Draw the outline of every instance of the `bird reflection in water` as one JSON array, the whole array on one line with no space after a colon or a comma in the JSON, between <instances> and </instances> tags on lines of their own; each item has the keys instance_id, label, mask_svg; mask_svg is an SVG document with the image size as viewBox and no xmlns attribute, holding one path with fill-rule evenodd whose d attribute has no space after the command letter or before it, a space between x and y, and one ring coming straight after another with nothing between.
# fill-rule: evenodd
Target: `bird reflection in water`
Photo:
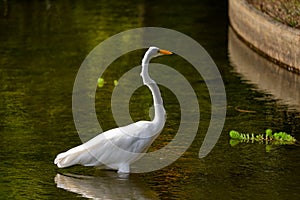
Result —
<instances>
[{"instance_id":1,"label":"bird reflection in water","mask_svg":"<svg viewBox=\"0 0 300 200\"><path fill-rule=\"evenodd\" d=\"M159 199L157 194L140 181L136 177L130 176L129 178L128 174L118 174L111 171L107 171L99 176L89 176L70 174L57 174L55 178L55 182L58 188L61 188L68 191L79 194L83 197L87 198L108 199Z\"/></svg>"}]
</instances>

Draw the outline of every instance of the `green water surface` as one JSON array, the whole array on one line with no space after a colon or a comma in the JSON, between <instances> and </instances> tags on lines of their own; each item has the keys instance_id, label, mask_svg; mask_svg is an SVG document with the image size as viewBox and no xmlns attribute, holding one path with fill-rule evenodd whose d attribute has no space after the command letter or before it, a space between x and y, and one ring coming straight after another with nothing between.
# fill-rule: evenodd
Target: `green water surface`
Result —
<instances>
[{"instance_id":1,"label":"green water surface","mask_svg":"<svg viewBox=\"0 0 300 200\"><path fill-rule=\"evenodd\" d=\"M299 76L283 75L278 66L264 71L266 65L264 60L228 35L227 1L208 0L162 1L125 1L105 0L73 1L69 0L55 1L23 1L0 1L0 158L0 199L77 199L84 198L111 199L300 199L300 149L298 145L275 146L267 153L265 144L242 144L230 147L228 133L232 128L239 131L259 133L270 127L275 131L285 131L300 141L299 86ZM82 143L77 133L72 116L72 91L77 72L81 64L90 51L101 42L113 35L128 29L148 26L164 27L179 31L193 38L205 48L217 65L223 78L227 95L227 116L224 128L220 138L211 153L203 159L199 159L198 154L210 121L210 103L209 94L204 81L186 61L178 56L159 58L155 61L173 67L187 78L197 94L201 116L200 124L196 138L186 153L170 166L154 172L139 174L132 174L127 177L119 177L116 172L78 166L66 169L59 169L53 163L55 156L59 153ZM106 84L97 90L95 101L98 120L104 130L116 127L110 108L110 96L114 87L113 82L133 67L139 65L145 49L127 53L114 62L104 75ZM165 129L149 149L153 151L162 147L170 142L176 133L180 119L180 107L174 94L167 88L160 86L168 116ZM133 120L149 119L149 109L152 103L151 93L144 86L135 91L130 101L130 110ZM246 70L259 65L259 71L250 72ZM285 86L273 89L277 85Z\"/></svg>"}]
</instances>

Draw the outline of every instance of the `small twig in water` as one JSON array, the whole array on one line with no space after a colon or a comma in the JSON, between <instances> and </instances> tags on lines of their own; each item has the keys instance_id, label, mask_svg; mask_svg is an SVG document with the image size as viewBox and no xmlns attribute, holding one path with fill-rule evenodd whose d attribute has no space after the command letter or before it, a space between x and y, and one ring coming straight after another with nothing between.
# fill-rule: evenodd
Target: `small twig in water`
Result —
<instances>
[{"instance_id":1,"label":"small twig in water","mask_svg":"<svg viewBox=\"0 0 300 200\"><path fill-rule=\"evenodd\" d=\"M237 106L236 105L235 110L236 110L240 112L247 113L256 113L256 111L246 110L237 108L239 107Z\"/></svg>"}]
</instances>

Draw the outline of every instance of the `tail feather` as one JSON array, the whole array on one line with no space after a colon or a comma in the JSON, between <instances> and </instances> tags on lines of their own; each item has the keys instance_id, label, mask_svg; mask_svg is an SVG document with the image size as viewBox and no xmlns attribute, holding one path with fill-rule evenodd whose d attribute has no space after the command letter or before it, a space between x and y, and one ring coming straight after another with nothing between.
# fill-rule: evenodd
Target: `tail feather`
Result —
<instances>
[{"instance_id":1,"label":"tail feather","mask_svg":"<svg viewBox=\"0 0 300 200\"><path fill-rule=\"evenodd\" d=\"M65 152L58 154L55 160L54 159L54 164L55 164L60 168L68 167L73 165L80 164L86 166L99 166L103 164L99 161L102 154L104 154L106 148L109 143L106 142L105 137L102 133L94 138L87 142L83 144L73 148Z\"/></svg>"},{"instance_id":2,"label":"tail feather","mask_svg":"<svg viewBox=\"0 0 300 200\"><path fill-rule=\"evenodd\" d=\"M63 168L78 164L85 165L90 165L92 160L94 160L94 158L82 145L71 149L66 152L65 152L58 154L54 161L54 165L55 163L59 168Z\"/></svg>"}]
</instances>

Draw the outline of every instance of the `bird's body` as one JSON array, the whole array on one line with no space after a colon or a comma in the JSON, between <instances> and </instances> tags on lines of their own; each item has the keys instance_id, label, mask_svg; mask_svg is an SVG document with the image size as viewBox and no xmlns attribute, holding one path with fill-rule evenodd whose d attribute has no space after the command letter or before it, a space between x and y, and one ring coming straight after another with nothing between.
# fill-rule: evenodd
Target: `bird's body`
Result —
<instances>
[{"instance_id":1,"label":"bird's body","mask_svg":"<svg viewBox=\"0 0 300 200\"><path fill-rule=\"evenodd\" d=\"M165 117L165 110L163 106L163 103L159 89L155 82L148 76L148 64L151 58L161 54L170 54L172 53L155 47L150 47L143 58L142 65L142 71L141 75L144 83L152 92L155 114L153 121L139 121L126 126L115 128L100 134L83 144L58 155L57 156L54 162L60 168L68 167L73 165L80 164L86 166L99 166L104 165L110 168L118 170L121 173L130 173L130 164L137 160L143 155L142 153L146 152L149 147L162 130L164 126L166 118Z\"/></svg>"}]
</instances>

